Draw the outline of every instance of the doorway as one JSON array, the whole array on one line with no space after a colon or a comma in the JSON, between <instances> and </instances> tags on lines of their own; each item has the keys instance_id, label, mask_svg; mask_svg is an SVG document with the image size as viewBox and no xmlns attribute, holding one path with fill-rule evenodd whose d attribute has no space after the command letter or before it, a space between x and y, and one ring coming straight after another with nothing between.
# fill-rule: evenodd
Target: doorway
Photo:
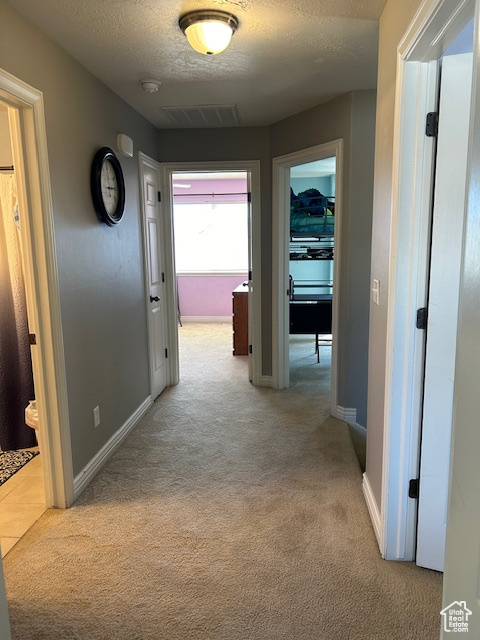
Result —
<instances>
[{"instance_id":1,"label":"doorway","mask_svg":"<svg viewBox=\"0 0 480 640\"><path fill-rule=\"evenodd\" d=\"M53 227L53 212L47 151L43 97L40 92L5 71L0 70L0 101L7 111L19 213L19 235L21 240L23 276L25 285L29 340L38 415L38 435L42 473L44 480L45 499L43 507L67 508L74 500L73 476L62 330Z\"/></svg>"},{"instance_id":2,"label":"doorway","mask_svg":"<svg viewBox=\"0 0 480 640\"><path fill-rule=\"evenodd\" d=\"M334 266L335 193L336 189L336 157L332 157L290 167L289 277L289 376L291 385L313 383L322 394L330 396L331 388L332 306Z\"/></svg>"},{"instance_id":3,"label":"doorway","mask_svg":"<svg viewBox=\"0 0 480 640\"><path fill-rule=\"evenodd\" d=\"M233 291L240 286L248 301L247 309L243 309L242 328L248 332L248 350L249 378L253 384L262 384L261 334L260 232L260 186L258 161L245 162L177 163L162 166L162 204L164 219L168 221L166 235L171 239L170 258L174 296L174 306L170 311L171 324L170 343L176 363L177 382L179 378L178 340L181 323L203 318L210 322L214 318L231 322L233 352L234 328L232 321ZM211 291L221 284L224 289L219 301Z\"/></svg>"},{"instance_id":4,"label":"doorway","mask_svg":"<svg viewBox=\"0 0 480 640\"><path fill-rule=\"evenodd\" d=\"M5 103L0 102L0 286L2 301L0 307L0 536L1 553L3 558L46 509L41 458L34 427L39 425L36 419L36 406L27 309L21 229L22 220L17 196L18 190L17 181L22 179L22 175L16 176L10 122L14 123L13 113ZM24 415L28 406L28 416Z\"/></svg>"},{"instance_id":5,"label":"doorway","mask_svg":"<svg viewBox=\"0 0 480 640\"><path fill-rule=\"evenodd\" d=\"M290 326L291 284L290 275L291 240L290 215L292 196L291 175L298 171L304 172L321 166L324 179L321 186L324 191L333 189L335 193L325 193L320 189L314 189L322 194L323 200L317 196L316 211L324 216L305 216L306 220L319 217L320 224L308 247L301 237L300 244L306 246L306 255L318 255L317 267L322 266L321 273L317 273L315 282L308 282L305 291L314 291L317 297L326 296L330 300L322 300L322 304L330 307L330 311L321 314L323 319L330 313L331 332L323 325L319 334L325 336L331 335L331 364L330 411L333 415L338 416L337 395L338 310L340 294L339 290L341 255L341 208L343 140L337 140L273 159L273 320L272 369L273 387L280 389L288 387L290 383ZM297 258L298 253L294 249L296 242L292 250ZM322 285L312 289L311 284Z\"/></svg>"},{"instance_id":6,"label":"doorway","mask_svg":"<svg viewBox=\"0 0 480 640\"><path fill-rule=\"evenodd\" d=\"M243 172L179 172L172 175L176 275L178 286L178 305L180 325L184 322L232 322L232 291L247 281L244 289L248 294L248 197L247 174ZM247 349L242 349L240 355L247 355Z\"/></svg>"},{"instance_id":7,"label":"doorway","mask_svg":"<svg viewBox=\"0 0 480 640\"><path fill-rule=\"evenodd\" d=\"M248 356L249 350L248 304L250 267L249 263L250 193L249 188L250 176L248 172L219 171L215 172L180 172L172 174L173 212L179 331L180 339L184 323L194 323L189 327L191 336L201 332L203 323L226 323L233 332L233 345L227 349L235 356Z\"/></svg>"}]
</instances>

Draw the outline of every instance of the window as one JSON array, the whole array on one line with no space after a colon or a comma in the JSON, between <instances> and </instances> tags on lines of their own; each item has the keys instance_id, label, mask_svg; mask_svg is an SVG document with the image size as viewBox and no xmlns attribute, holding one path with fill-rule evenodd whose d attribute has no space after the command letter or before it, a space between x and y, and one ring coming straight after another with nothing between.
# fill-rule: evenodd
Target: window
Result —
<instances>
[{"instance_id":1,"label":"window","mask_svg":"<svg viewBox=\"0 0 480 640\"><path fill-rule=\"evenodd\" d=\"M248 227L247 174L244 172L186 173L173 174L175 252L177 273L204 273L208 274L233 273L247 274L248 268Z\"/></svg>"},{"instance_id":2,"label":"window","mask_svg":"<svg viewBox=\"0 0 480 640\"><path fill-rule=\"evenodd\" d=\"M235 271L246 272L248 268L248 236L247 205L243 203L205 203L201 204L174 204L174 217L176 260L177 272L228 272Z\"/></svg>"}]
</instances>

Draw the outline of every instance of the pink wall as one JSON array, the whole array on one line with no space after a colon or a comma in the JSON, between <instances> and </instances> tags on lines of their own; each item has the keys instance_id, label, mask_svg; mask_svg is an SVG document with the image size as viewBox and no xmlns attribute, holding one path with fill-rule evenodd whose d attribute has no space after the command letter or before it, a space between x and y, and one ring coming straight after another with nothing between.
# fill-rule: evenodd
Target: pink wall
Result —
<instances>
[{"instance_id":1,"label":"pink wall","mask_svg":"<svg viewBox=\"0 0 480 640\"><path fill-rule=\"evenodd\" d=\"M188 276L178 275L178 289L180 312L182 317L194 316L198 317L207 316L232 316L232 292L238 285L247 280L247 273L243 275L227 276Z\"/></svg>"}]
</instances>

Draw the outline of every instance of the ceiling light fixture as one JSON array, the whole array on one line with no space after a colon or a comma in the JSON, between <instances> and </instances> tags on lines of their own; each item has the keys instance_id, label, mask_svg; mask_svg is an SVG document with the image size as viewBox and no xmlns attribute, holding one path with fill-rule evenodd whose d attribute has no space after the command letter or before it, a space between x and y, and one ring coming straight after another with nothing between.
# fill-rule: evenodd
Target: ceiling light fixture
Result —
<instances>
[{"instance_id":1,"label":"ceiling light fixture","mask_svg":"<svg viewBox=\"0 0 480 640\"><path fill-rule=\"evenodd\" d=\"M200 10L190 12L180 17L179 22L179 26L186 36L193 49L200 53L207 55L217 54L225 50L229 44L231 39L239 24L238 19L232 14L218 10Z\"/></svg>"}]
</instances>

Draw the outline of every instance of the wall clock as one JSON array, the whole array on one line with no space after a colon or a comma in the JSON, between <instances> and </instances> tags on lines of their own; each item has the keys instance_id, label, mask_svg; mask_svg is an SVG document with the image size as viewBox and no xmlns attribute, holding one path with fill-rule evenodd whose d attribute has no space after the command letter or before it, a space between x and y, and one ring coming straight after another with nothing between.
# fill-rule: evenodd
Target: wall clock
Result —
<instances>
[{"instance_id":1,"label":"wall clock","mask_svg":"<svg viewBox=\"0 0 480 640\"><path fill-rule=\"evenodd\" d=\"M93 159L91 170L91 191L94 208L99 220L105 223L109 226L114 226L119 223L123 216L125 201L125 186L122 169L119 161L112 150L106 146L97 151Z\"/></svg>"}]
</instances>

